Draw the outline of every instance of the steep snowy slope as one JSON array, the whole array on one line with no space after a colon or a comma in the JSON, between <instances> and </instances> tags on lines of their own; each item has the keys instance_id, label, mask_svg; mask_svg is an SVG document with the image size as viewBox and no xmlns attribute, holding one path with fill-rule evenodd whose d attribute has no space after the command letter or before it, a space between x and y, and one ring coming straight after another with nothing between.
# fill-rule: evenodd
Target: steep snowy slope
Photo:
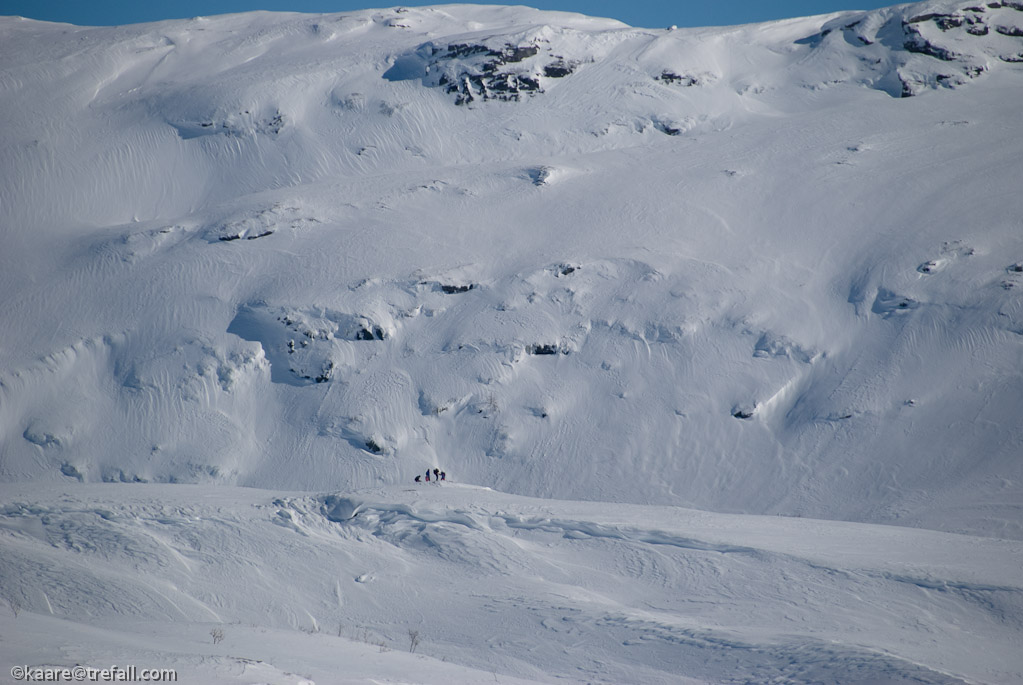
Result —
<instances>
[{"instance_id":1,"label":"steep snowy slope","mask_svg":"<svg viewBox=\"0 0 1023 685\"><path fill-rule=\"evenodd\" d=\"M610 21L516 8L452 6L316 16L259 13L90 30L9 18L2 20L2 337L0 341L0 468L5 481L41 480L210 482L301 489L400 483L438 463L462 480L524 494L884 522L1019 537L1023 347L1020 99L1023 11L1015 3L939 2L725 29L635 30Z\"/></svg>"},{"instance_id":2,"label":"steep snowy slope","mask_svg":"<svg viewBox=\"0 0 1023 685\"><path fill-rule=\"evenodd\" d=\"M1023 3L939 1L732 28L654 31L571 14L464 5L320 15L256 13L96 29L0 17L0 601L0 679L12 664L100 665L96 660L171 666L200 682L465 682L515 678L537 682L1022 682L1023 510ZM457 483L414 487L413 477L439 466ZM409 629L422 631L421 655L405 655Z\"/></svg>"}]
</instances>

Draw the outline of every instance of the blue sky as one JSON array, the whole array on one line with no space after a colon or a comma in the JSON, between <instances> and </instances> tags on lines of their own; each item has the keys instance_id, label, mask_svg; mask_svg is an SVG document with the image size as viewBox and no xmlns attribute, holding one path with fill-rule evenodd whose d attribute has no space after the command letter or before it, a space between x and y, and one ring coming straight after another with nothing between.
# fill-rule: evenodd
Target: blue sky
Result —
<instances>
[{"instance_id":1,"label":"blue sky","mask_svg":"<svg viewBox=\"0 0 1023 685\"><path fill-rule=\"evenodd\" d=\"M699 0L539 0L525 1L505 0L481 4L524 4L543 9L563 10L616 18L634 26L644 27L729 25L855 9L871 9L896 3L865 0ZM67 22L82 25L113 25L257 10L285 10L307 12L339 12L370 7L386 7L402 4L407 6L441 4L437 1L396 3L392 0L354 2L347 0L140 0L0 0L0 15L19 15L42 20Z\"/></svg>"}]
</instances>

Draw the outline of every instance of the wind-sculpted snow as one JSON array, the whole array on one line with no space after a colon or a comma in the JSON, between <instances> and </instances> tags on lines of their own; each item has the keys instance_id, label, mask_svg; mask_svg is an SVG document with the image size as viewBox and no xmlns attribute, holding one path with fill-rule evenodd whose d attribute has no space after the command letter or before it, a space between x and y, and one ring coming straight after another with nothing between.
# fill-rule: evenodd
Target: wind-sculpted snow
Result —
<instances>
[{"instance_id":1,"label":"wind-sculpted snow","mask_svg":"<svg viewBox=\"0 0 1023 685\"><path fill-rule=\"evenodd\" d=\"M1013 265L1023 259L1014 181L1020 160L1013 63L993 59L1017 38L982 26L1012 27L1023 15L1017 8L945 2L720 30L650 31L578 16L503 8L392 10L317 17L246 15L114 29L70 29L78 48L45 23L5 20L5 117L3 163L13 181L2 188L4 317L0 398L5 479L206 481L304 488L408 480L428 466L447 464L468 480L522 493L893 522L1018 536L1018 428L1021 310ZM966 97L941 89L911 103L879 100L864 86L947 62L904 46L914 35L955 52L957 69L988 60ZM459 73L539 79L535 96L456 108L439 81ZM723 57L740 48L750 66Z\"/></svg>"},{"instance_id":2,"label":"wind-sculpted snow","mask_svg":"<svg viewBox=\"0 0 1023 685\"><path fill-rule=\"evenodd\" d=\"M318 496L280 494L221 487L216 494L193 486L80 486L77 490L31 486L27 493L4 487L0 537L6 553L0 559L5 598L17 603L24 615L16 620L45 646L62 643L66 630L37 622L46 615L109 625L108 631L124 632L109 619L156 616L170 627L158 643L141 630L132 641L144 644L159 664L179 650L209 650L197 644L212 627L222 626L226 651L214 650L199 667L207 682L236 682L225 674L213 680L204 670L259 644L248 631L258 628L297 642L312 641L340 666L353 639L407 651L407 629L423 637L417 653L547 682L549 678L625 682L1016 682L1021 678L1019 655L1011 649L1021 634L1018 543L915 530L762 517L725 516L667 508L528 500L452 483ZM288 669L289 658L256 652L268 668ZM417 681L433 682L431 661L419 661ZM330 658L306 659L328 673Z\"/></svg>"},{"instance_id":3,"label":"wind-sculpted snow","mask_svg":"<svg viewBox=\"0 0 1023 685\"><path fill-rule=\"evenodd\" d=\"M827 680L1020 682L1018 568L992 550L1023 538L1023 206L1018 188L1023 150L1023 12L1016 2L936 1L728 28L644 29L577 15L498 6L400 8L325 15L257 13L97 29L0 18L0 479L20 492L4 496L0 589L12 588L36 635L101 616L118 644L114 621L133 615L160 642L154 621L208 630L235 621L255 645L264 622L304 659L263 668L221 652L223 668L289 684L338 631L399 651L411 628L456 663L529 679L629 682ZM761 516L719 535L675 507ZM402 491L435 467L467 487ZM233 485L255 498L217 512L210 503ZM68 498L22 495L20 488L65 487ZM196 496L161 514L146 499ZM125 488L109 501L92 499L100 481ZM216 657L192 638L182 653ZM503 494L593 503L546 504Z\"/></svg>"}]
</instances>

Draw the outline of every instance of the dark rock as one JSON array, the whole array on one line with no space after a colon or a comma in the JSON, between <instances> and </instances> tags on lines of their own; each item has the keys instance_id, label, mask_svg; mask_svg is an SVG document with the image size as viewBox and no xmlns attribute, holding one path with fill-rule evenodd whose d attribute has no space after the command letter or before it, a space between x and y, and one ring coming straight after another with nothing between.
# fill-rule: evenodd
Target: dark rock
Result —
<instances>
[{"instance_id":1,"label":"dark rock","mask_svg":"<svg viewBox=\"0 0 1023 685\"><path fill-rule=\"evenodd\" d=\"M910 39L905 41L903 47L909 52L929 56L944 61L953 61L957 59L957 55L953 52L945 48L934 45L919 35L915 35Z\"/></svg>"},{"instance_id":2,"label":"dark rock","mask_svg":"<svg viewBox=\"0 0 1023 685\"><path fill-rule=\"evenodd\" d=\"M458 93L456 100L456 105L466 105L475 101L478 97L483 101L491 100L512 101L519 101L522 95L534 94L542 92L538 78L523 74L511 74L494 73L483 75L464 74L461 84L448 84L447 93Z\"/></svg>"},{"instance_id":3,"label":"dark rock","mask_svg":"<svg viewBox=\"0 0 1023 685\"><path fill-rule=\"evenodd\" d=\"M275 231L271 229L268 229L258 234L250 235L244 237L248 240L254 240L272 235ZM241 234L231 234L229 235L221 236L217 239L222 242L227 242L239 240L243 237Z\"/></svg>"},{"instance_id":4,"label":"dark rock","mask_svg":"<svg viewBox=\"0 0 1023 685\"><path fill-rule=\"evenodd\" d=\"M986 25L982 24L976 24L968 27L966 30L969 34L976 36L983 36L988 35L989 29Z\"/></svg>"},{"instance_id":5,"label":"dark rock","mask_svg":"<svg viewBox=\"0 0 1023 685\"><path fill-rule=\"evenodd\" d=\"M528 352L533 355L554 355L558 354L559 350L557 345L547 344L534 344L528 348Z\"/></svg>"},{"instance_id":6,"label":"dark rock","mask_svg":"<svg viewBox=\"0 0 1023 685\"><path fill-rule=\"evenodd\" d=\"M751 409L741 408L737 408L733 410L732 415L733 417L744 420L752 418L754 416L756 407Z\"/></svg>"},{"instance_id":7,"label":"dark rock","mask_svg":"<svg viewBox=\"0 0 1023 685\"><path fill-rule=\"evenodd\" d=\"M538 92L540 91L540 83L538 79L533 77L519 75L518 80L520 87L524 86L527 90Z\"/></svg>"},{"instance_id":8,"label":"dark rock","mask_svg":"<svg viewBox=\"0 0 1023 685\"><path fill-rule=\"evenodd\" d=\"M326 382L330 380L334 370L334 365L333 361L328 361L324 366L324 368L320 375L314 379L316 383L322 383Z\"/></svg>"},{"instance_id":9,"label":"dark rock","mask_svg":"<svg viewBox=\"0 0 1023 685\"><path fill-rule=\"evenodd\" d=\"M921 303L911 298L905 297L885 288L880 288L871 309L873 313L881 315L887 318L900 312L904 312L917 309L921 306Z\"/></svg>"},{"instance_id":10,"label":"dark rock","mask_svg":"<svg viewBox=\"0 0 1023 685\"><path fill-rule=\"evenodd\" d=\"M517 63L534 56L538 53L539 49L535 46L516 47L508 45L501 54L503 63Z\"/></svg>"},{"instance_id":11,"label":"dark rock","mask_svg":"<svg viewBox=\"0 0 1023 685\"><path fill-rule=\"evenodd\" d=\"M455 285L441 284L440 287L445 294L455 294L464 293L474 289L476 284L460 285Z\"/></svg>"},{"instance_id":12,"label":"dark rock","mask_svg":"<svg viewBox=\"0 0 1023 685\"><path fill-rule=\"evenodd\" d=\"M534 186L542 186L546 185L552 174L552 169L549 167L544 166L531 169L528 172L530 178Z\"/></svg>"},{"instance_id":13,"label":"dark rock","mask_svg":"<svg viewBox=\"0 0 1023 685\"><path fill-rule=\"evenodd\" d=\"M456 96L455 101L457 105L467 105L480 100L519 101L523 95L542 92L539 72L524 71L520 68L514 71L503 70L506 65L520 63L539 54L539 48L533 45L519 46L508 44L500 51L481 44L460 43L447 45L444 49L429 45L429 55L423 72L424 84L428 73L439 73L435 85L444 87L446 92ZM407 74L419 71L404 69L400 72L407 78ZM460 60L456 65L445 65L444 61ZM408 57L408 61L419 59ZM419 54L424 54L422 47Z\"/></svg>"},{"instance_id":14,"label":"dark rock","mask_svg":"<svg viewBox=\"0 0 1023 685\"><path fill-rule=\"evenodd\" d=\"M684 131L676 126L662 121L653 121L655 128L665 134L671 136L676 136L681 135Z\"/></svg>"},{"instance_id":15,"label":"dark rock","mask_svg":"<svg viewBox=\"0 0 1023 685\"><path fill-rule=\"evenodd\" d=\"M670 84L674 84L681 85L685 87L689 87L699 85L699 80L695 77L687 75L680 75L670 71L664 70L657 80Z\"/></svg>"},{"instance_id":16,"label":"dark rock","mask_svg":"<svg viewBox=\"0 0 1023 685\"><path fill-rule=\"evenodd\" d=\"M915 94L914 90L911 84L904 79L903 79L900 74L899 79L902 86L900 97L904 98L913 97Z\"/></svg>"},{"instance_id":17,"label":"dark rock","mask_svg":"<svg viewBox=\"0 0 1023 685\"><path fill-rule=\"evenodd\" d=\"M932 21L943 31L945 31L962 26L965 20L962 16L937 13L931 13L920 15L909 19L907 23L911 24Z\"/></svg>"},{"instance_id":18,"label":"dark rock","mask_svg":"<svg viewBox=\"0 0 1023 685\"><path fill-rule=\"evenodd\" d=\"M381 341L387 338L386 332L381 326L377 325L373 326L371 329L364 324L360 329L356 331L354 339L360 341L370 341L377 340Z\"/></svg>"},{"instance_id":19,"label":"dark rock","mask_svg":"<svg viewBox=\"0 0 1023 685\"><path fill-rule=\"evenodd\" d=\"M284 128L284 124L283 115L278 112L271 119L264 123L262 127L264 131L276 135Z\"/></svg>"},{"instance_id":20,"label":"dark rock","mask_svg":"<svg viewBox=\"0 0 1023 685\"><path fill-rule=\"evenodd\" d=\"M1002 35L1013 37L1023 37L1023 27L1009 26L1004 26L1000 25L995 27L996 32Z\"/></svg>"},{"instance_id":21,"label":"dark rock","mask_svg":"<svg viewBox=\"0 0 1023 685\"><path fill-rule=\"evenodd\" d=\"M451 44L447 46L448 52L443 56L447 59L462 58L481 54L493 57L498 57L502 54L492 50L484 45L472 44Z\"/></svg>"},{"instance_id":22,"label":"dark rock","mask_svg":"<svg viewBox=\"0 0 1023 685\"><path fill-rule=\"evenodd\" d=\"M379 445L372 439L368 439L366 442L366 450L374 454L380 454L384 449Z\"/></svg>"},{"instance_id":23,"label":"dark rock","mask_svg":"<svg viewBox=\"0 0 1023 685\"><path fill-rule=\"evenodd\" d=\"M548 78L562 78L570 75L576 70L576 65L562 60L560 60L544 66L544 76Z\"/></svg>"},{"instance_id":24,"label":"dark rock","mask_svg":"<svg viewBox=\"0 0 1023 685\"><path fill-rule=\"evenodd\" d=\"M74 478L80 482L84 482L84 475L73 465L65 461L61 466L60 470L62 474L68 477Z\"/></svg>"}]
</instances>

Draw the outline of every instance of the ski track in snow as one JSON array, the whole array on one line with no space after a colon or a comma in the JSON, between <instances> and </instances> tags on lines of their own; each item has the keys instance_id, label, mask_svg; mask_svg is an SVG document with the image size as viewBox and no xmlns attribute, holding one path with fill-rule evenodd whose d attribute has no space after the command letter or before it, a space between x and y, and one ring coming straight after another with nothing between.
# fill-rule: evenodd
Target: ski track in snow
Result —
<instances>
[{"instance_id":1,"label":"ski track in snow","mask_svg":"<svg viewBox=\"0 0 1023 685\"><path fill-rule=\"evenodd\" d=\"M512 7L437 6L320 15L254 13L98 29L0 17L0 601L0 679L10 664L154 659L199 682L734 682L1021 682L1020 541L1023 537L1023 206L1021 202L1023 9L1019 2L934 1L737 27L673 30L631 28L610 20ZM412 488L413 477L437 466L464 484ZM420 651L408 655L409 630L420 630Z\"/></svg>"}]
</instances>

